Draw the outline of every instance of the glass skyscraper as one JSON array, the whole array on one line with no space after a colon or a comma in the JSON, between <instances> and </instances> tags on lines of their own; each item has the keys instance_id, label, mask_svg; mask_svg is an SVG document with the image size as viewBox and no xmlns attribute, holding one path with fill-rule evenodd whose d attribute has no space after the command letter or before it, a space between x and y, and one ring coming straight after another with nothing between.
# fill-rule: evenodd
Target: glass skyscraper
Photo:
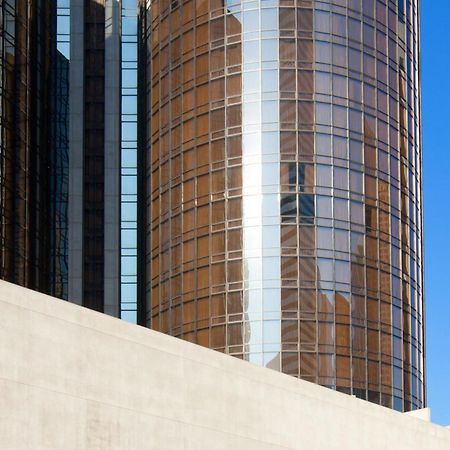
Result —
<instances>
[{"instance_id":1,"label":"glass skyscraper","mask_svg":"<svg viewBox=\"0 0 450 450\"><path fill-rule=\"evenodd\" d=\"M116 317L120 316L120 250L121 129L121 0L70 0L70 65L69 102L70 106L68 238L68 294L71 301Z\"/></svg>"},{"instance_id":2,"label":"glass skyscraper","mask_svg":"<svg viewBox=\"0 0 450 450\"><path fill-rule=\"evenodd\" d=\"M51 232L51 242L50 267L49 274L52 280L53 289L50 293L54 296L68 300L68 207L69 185L69 110L70 42L70 9L68 0L59 0L52 3L53 10L52 49L52 79L51 84L52 88L51 99L52 108L50 117L51 129L50 145L52 150L49 165L51 169L51 176L50 180L52 193L52 199L50 210L49 228Z\"/></svg>"},{"instance_id":3,"label":"glass skyscraper","mask_svg":"<svg viewBox=\"0 0 450 450\"><path fill-rule=\"evenodd\" d=\"M4 1L0 7L1 94L0 189L0 278L8 280L136 323L137 195L137 0L29 0Z\"/></svg>"},{"instance_id":4,"label":"glass skyscraper","mask_svg":"<svg viewBox=\"0 0 450 450\"><path fill-rule=\"evenodd\" d=\"M67 67L57 51L55 34L56 8L52 2L41 0L4 0L0 5L0 277L5 280L50 294L64 296L67 274L64 256L65 248L65 194L67 187L64 175L66 168L65 132L67 77Z\"/></svg>"},{"instance_id":5,"label":"glass skyscraper","mask_svg":"<svg viewBox=\"0 0 450 450\"><path fill-rule=\"evenodd\" d=\"M140 46L140 161L139 166L140 208L149 208L139 216L139 297L148 327L401 411L424 407L424 367L422 185L418 0L259 0L243 1L203 0L171 1L141 1Z\"/></svg>"},{"instance_id":6,"label":"glass skyscraper","mask_svg":"<svg viewBox=\"0 0 450 450\"><path fill-rule=\"evenodd\" d=\"M71 29L70 34L71 45L70 112L71 123L69 170L71 179L69 194L69 296L70 300L111 315L136 323L137 319L136 273L137 243L136 233L137 195L137 31L138 12L136 0L70 0Z\"/></svg>"},{"instance_id":7,"label":"glass skyscraper","mask_svg":"<svg viewBox=\"0 0 450 450\"><path fill-rule=\"evenodd\" d=\"M122 0L121 59L121 118L122 122L121 139L121 319L136 323L137 319L137 188L137 81L138 67L137 62L138 50L137 46L138 26L137 0Z\"/></svg>"}]
</instances>

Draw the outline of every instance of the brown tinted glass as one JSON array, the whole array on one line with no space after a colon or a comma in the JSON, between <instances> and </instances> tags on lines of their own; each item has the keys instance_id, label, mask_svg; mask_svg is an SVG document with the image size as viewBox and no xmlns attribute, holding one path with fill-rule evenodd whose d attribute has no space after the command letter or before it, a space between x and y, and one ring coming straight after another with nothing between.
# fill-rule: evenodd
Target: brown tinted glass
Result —
<instances>
[{"instance_id":1,"label":"brown tinted glass","mask_svg":"<svg viewBox=\"0 0 450 450\"><path fill-rule=\"evenodd\" d=\"M375 2L345 1L284 3L277 6L239 3L214 5L194 0L187 2L153 2L146 11L142 37L146 46L146 61L153 66L146 79L148 134L142 147L147 156L146 173L152 176L146 198L152 209L145 230L151 237L146 253L148 266L141 281L146 285L147 323L154 328L322 385L400 410L418 409L424 405L424 380L420 90L418 82L418 2ZM164 79L180 70L183 75L179 85L166 95ZM164 22L178 14L184 19L182 28L167 28ZM169 61L181 37L184 57ZM166 107L173 111L170 123L163 118ZM176 277L177 289L165 285ZM183 168L166 174L166 166Z\"/></svg>"}]
</instances>

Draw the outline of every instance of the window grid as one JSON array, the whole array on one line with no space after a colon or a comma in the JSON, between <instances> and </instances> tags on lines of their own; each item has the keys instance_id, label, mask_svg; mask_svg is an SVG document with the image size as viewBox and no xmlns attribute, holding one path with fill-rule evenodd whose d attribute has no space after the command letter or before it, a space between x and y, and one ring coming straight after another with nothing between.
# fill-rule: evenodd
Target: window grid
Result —
<instances>
[{"instance_id":1,"label":"window grid","mask_svg":"<svg viewBox=\"0 0 450 450\"><path fill-rule=\"evenodd\" d=\"M416 409L424 405L421 165L418 57L418 2L401 2L404 14L390 1L310 2L254 3L228 2L225 10L220 3L188 1L170 6L156 0L150 4L144 39L148 39L149 161L147 172L151 181L147 192L150 205L148 265L148 322L155 329L400 410ZM281 310L264 309L264 317L248 309L252 288L245 295L247 276L243 262L243 217L246 200L243 190L242 114L253 106L254 125L262 118L263 134L272 124L280 129L279 148L280 208L273 216L279 215L281 272ZM271 70L279 79L279 93L266 91L260 87ZM273 42L278 42L278 60L264 59L273 52ZM272 340L276 334L281 322L281 342ZM278 8L278 23L273 21L272 7ZM279 117L273 117L275 102L279 102ZM281 354L274 357L281 343Z\"/></svg>"},{"instance_id":2,"label":"window grid","mask_svg":"<svg viewBox=\"0 0 450 450\"><path fill-rule=\"evenodd\" d=\"M122 64L122 77L121 90L122 100L121 113L122 133L121 142L122 148L121 181L121 318L133 323L137 321L137 192L137 2L133 0L122 0L122 42L121 46Z\"/></svg>"}]
</instances>

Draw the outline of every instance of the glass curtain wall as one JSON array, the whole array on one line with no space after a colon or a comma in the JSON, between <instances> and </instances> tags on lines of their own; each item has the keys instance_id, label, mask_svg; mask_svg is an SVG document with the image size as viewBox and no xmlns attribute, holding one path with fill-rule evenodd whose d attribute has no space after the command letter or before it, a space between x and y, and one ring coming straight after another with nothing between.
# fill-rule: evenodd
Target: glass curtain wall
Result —
<instances>
[{"instance_id":1,"label":"glass curtain wall","mask_svg":"<svg viewBox=\"0 0 450 450\"><path fill-rule=\"evenodd\" d=\"M122 94L122 132L121 143L122 147L121 190L121 318L134 323L137 321L137 54L138 50L137 45L138 8L137 0L122 0L122 44L121 48L122 70L121 90Z\"/></svg>"},{"instance_id":2,"label":"glass curtain wall","mask_svg":"<svg viewBox=\"0 0 450 450\"><path fill-rule=\"evenodd\" d=\"M422 212L418 1L315 0L214 1L192 0L169 2L158 0L140 3L145 12L142 24L142 66L146 72L146 82L140 84L145 102L143 149L146 153L146 165L139 166L141 180L148 181L141 191L149 207L140 243L147 266L138 291L144 290L148 327L401 411L424 406Z\"/></svg>"},{"instance_id":3,"label":"glass curtain wall","mask_svg":"<svg viewBox=\"0 0 450 450\"><path fill-rule=\"evenodd\" d=\"M336 2L314 2L314 91L316 226L316 303L308 306L307 313L317 313L318 373L320 384L327 379L339 389L398 410L416 409L424 404L423 329L423 266L422 255L421 150L418 1L374 2L351 0L346 6ZM324 358L329 361L324 366L320 365Z\"/></svg>"},{"instance_id":4,"label":"glass curtain wall","mask_svg":"<svg viewBox=\"0 0 450 450\"><path fill-rule=\"evenodd\" d=\"M46 292L50 292L49 265L48 257L50 244L48 236L50 201L49 147L50 135L49 115L51 91L51 58L52 54L54 7L53 3L40 0L7 0L0 3L1 38L0 43L1 74L0 79L1 84L0 99L1 107L0 192L0 244L1 248L0 273L1 278L24 286Z\"/></svg>"},{"instance_id":5,"label":"glass curtain wall","mask_svg":"<svg viewBox=\"0 0 450 450\"><path fill-rule=\"evenodd\" d=\"M278 1L262 3L260 8L256 4L230 5L229 12L240 18L242 25L242 194L243 198L242 213L244 287L243 294L245 342L244 357L254 363L280 370L281 342L281 269L279 196L280 188L279 63Z\"/></svg>"},{"instance_id":6,"label":"glass curtain wall","mask_svg":"<svg viewBox=\"0 0 450 450\"><path fill-rule=\"evenodd\" d=\"M70 57L70 0L57 0L56 27L56 40L54 44L52 64L53 68L51 125L52 129L51 172L51 185L52 195L51 202L50 241L50 271L52 295L64 299L68 299L68 223L67 210L68 206L69 134L69 79Z\"/></svg>"},{"instance_id":7,"label":"glass curtain wall","mask_svg":"<svg viewBox=\"0 0 450 450\"><path fill-rule=\"evenodd\" d=\"M105 122L105 0L85 0L84 5L84 100L84 109L83 124L84 136L83 161L83 305L94 310L103 311L104 305L104 276L97 275L104 273L104 195L105 175L104 152L105 138L104 134Z\"/></svg>"}]
</instances>

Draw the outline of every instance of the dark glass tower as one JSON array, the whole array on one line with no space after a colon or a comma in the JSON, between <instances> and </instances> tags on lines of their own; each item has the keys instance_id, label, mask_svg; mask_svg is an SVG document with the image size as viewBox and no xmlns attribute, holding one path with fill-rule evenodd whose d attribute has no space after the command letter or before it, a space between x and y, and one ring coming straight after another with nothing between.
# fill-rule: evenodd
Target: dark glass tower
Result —
<instances>
[{"instance_id":1,"label":"dark glass tower","mask_svg":"<svg viewBox=\"0 0 450 450\"><path fill-rule=\"evenodd\" d=\"M49 167L50 171L50 184L51 198L49 216L50 249L49 260L49 275L53 289L50 294L63 299L68 299L68 225L69 147L69 59L55 47L54 51L52 89L51 135Z\"/></svg>"},{"instance_id":2,"label":"dark glass tower","mask_svg":"<svg viewBox=\"0 0 450 450\"><path fill-rule=\"evenodd\" d=\"M69 163L68 258L68 285L69 299L86 307L120 317L120 241L121 134L121 0L71 0L70 5L70 64Z\"/></svg>"},{"instance_id":3,"label":"dark glass tower","mask_svg":"<svg viewBox=\"0 0 450 450\"><path fill-rule=\"evenodd\" d=\"M53 85L54 25L56 10L52 2L41 0L2 1L0 8L0 59L1 63L0 94L0 174L0 278L47 293L63 296L56 280L59 276L56 272L65 268L53 268L50 262L54 251L54 242L57 237L53 226L52 209L55 204L52 159L55 150L51 144L53 132L50 119L56 105L52 100L54 96Z\"/></svg>"},{"instance_id":4,"label":"dark glass tower","mask_svg":"<svg viewBox=\"0 0 450 450\"><path fill-rule=\"evenodd\" d=\"M139 168L140 204L149 206L139 217L139 289L142 320L151 328L402 411L424 407L424 358L421 141L418 1L377 0L277 1L167 1L141 2L140 157Z\"/></svg>"}]
</instances>

